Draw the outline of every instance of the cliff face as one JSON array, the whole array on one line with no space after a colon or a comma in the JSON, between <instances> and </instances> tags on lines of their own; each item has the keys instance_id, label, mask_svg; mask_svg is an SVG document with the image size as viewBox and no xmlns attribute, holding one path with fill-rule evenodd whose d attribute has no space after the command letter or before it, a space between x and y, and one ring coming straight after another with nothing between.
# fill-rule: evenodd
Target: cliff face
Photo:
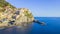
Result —
<instances>
[{"instance_id":1,"label":"cliff face","mask_svg":"<svg viewBox=\"0 0 60 34\"><path fill-rule=\"evenodd\" d=\"M9 26L20 25L30 23L34 20L34 18L32 14L29 9L25 8L17 8L13 6L9 3L4 0L0 0L0 27L5 27Z\"/></svg>"}]
</instances>

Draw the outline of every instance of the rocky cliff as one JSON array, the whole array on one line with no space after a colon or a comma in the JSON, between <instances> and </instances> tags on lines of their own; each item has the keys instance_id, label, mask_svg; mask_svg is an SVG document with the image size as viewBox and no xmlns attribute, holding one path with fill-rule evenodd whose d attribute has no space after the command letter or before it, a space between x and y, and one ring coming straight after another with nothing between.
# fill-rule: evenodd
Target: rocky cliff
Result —
<instances>
[{"instance_id":1,"label":"rocky cliff","mask_svg":"<svg viewBox=\"0 0 60 34\"><path fill-rule=\"evenodd\" d=\"M12 5L4 0L0 0L0 27L4 27L15 26L21 25L25 25L29 23L33 23L31 22L35 19L34 18L32 14L29 9L25 8L17 8Z\"/></svg>"}]
</instances>

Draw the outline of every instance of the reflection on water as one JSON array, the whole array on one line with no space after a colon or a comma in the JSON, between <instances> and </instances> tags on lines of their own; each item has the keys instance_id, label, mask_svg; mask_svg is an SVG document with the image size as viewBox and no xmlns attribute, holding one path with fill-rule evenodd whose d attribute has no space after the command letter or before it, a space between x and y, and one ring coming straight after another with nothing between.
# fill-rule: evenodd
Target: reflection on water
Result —
<instances>
[{"instance_id":1,"label":"reflection on water","mask_svg":"<svg viewBox=\"0 0 60 34\"><path fill-rule=\"evenodd\" d=\"M0 30L0 34L28 34L32 27L31 28L32 24L27 24L27 26L16 26L9 28L4 29Z\"/></svg>"}]
</instances>

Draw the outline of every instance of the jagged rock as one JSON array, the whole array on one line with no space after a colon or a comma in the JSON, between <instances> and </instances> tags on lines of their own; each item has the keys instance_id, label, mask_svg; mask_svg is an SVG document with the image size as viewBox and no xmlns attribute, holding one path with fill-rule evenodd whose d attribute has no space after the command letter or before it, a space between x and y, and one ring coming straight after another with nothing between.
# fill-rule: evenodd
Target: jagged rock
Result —
<instances>
[{"instance_id":1,"label":"jagged rock","mask_svg":"<svg viewBox=\"0 0 60 34\"><path fill-rule=\"evenodd\" d=\"M12 26L16 26L20 25L18 26L23 25L30 23L32 23L34 19L34 18L32 14L29 9L25 8L17 8L13 6L9 3L4 0L0 0L0 27L8 27Z\"/></svg>"}]
</instances>

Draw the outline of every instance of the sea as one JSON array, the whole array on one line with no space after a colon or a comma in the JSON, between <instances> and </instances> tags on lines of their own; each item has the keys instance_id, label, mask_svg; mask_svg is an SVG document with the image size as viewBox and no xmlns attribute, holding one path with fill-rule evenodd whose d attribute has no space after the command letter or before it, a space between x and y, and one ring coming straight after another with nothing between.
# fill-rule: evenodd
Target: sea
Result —
<instances>
[{"instance_id":1,"label":"sea","mask_svg":"<svg viewBox=\"0 0 60 34\"><path fill-rule=\"evenodd\" d=\"M21 27L23 28L17 27L13 27L5 29L1 29L0 32L0 34L60 34L60 17L35 17L35 19L41 22L44 22L45 24L46 25L42 25L34 22L31 24L27 25L27 27Z\"/></svg>"}]
</instances>

